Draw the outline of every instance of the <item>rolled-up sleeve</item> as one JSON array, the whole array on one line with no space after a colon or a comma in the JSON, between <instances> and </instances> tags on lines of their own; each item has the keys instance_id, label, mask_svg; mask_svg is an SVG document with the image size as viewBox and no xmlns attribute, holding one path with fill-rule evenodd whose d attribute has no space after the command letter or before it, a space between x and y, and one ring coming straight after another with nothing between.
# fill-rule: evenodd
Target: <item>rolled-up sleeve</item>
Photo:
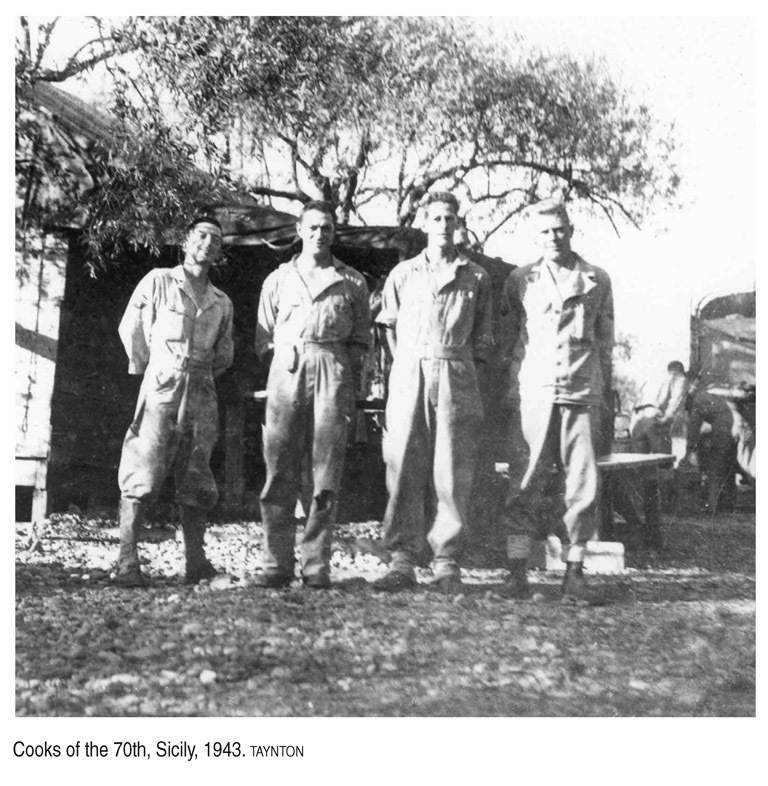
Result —
<instances>
[{"instance_id":1,"label":"rolled-up sleeve","mask_svg":"<svg viewBox=\"0 0 768 786\"><path fill-rule=\"evenodd\" d=\"M397 323L400 304L400 274L396 267L389 275L386 280L384 286L381 299L381 309L376 318L376 323L388 327L394 328Z\"/></svg>"},{"instance_id":2,"label":"rolled-up sleeve","mask_svg":"<svg viewBox=\"0 0 768 786\"><path fill-rule=\"evenodd\" d=\"M155 275L152 271L140 281L133 293L119 325L118 332L129 360L128 373L136 375L143 374L149 362L150 354L150 338L152 326L155 320L157 305L155 301Z\"/></svg>"}]
</instances>

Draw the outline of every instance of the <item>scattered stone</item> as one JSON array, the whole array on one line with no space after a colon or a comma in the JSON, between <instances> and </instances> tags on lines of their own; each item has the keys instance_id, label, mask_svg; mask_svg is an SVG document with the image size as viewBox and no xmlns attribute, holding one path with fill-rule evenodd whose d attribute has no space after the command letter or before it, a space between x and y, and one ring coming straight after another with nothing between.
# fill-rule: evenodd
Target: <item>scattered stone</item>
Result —
<instances>
[{"instance_id":1,"label":"scattered stone","mask_svg":"<svg viewBox=\"0 0 768 786\"><path fill-rule=\"evenodd\" d=\"M217 673L214 671L209 669L205 669L200 672L199 678L200 682L205 685L209 685L214 683L217 679Z\"/></svg>"}]
</instances>

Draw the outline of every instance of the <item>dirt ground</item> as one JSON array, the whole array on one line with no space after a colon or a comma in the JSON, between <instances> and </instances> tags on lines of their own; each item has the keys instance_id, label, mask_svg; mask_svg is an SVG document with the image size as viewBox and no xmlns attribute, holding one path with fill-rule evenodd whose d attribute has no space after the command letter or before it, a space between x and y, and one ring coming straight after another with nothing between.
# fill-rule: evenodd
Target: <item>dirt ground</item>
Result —
<instances>
[{"instance_id":1,"label":"dirt ground","mask_svg":"<svg viewBox=\"0 0 768 786\"><path fill-rule=\"evenodd\" d=\"M151 531L141 550L152 587L144 590L115 589L108 580L117 553L115 522L67 515L34 534L17 524L16 585L16 712L18 716L749 716L755 715L755 511L667 518L663 552L629 551L624 574L589 578L606 586L613 602L605 607L565 606L559 600L559 574L531 571L535 594L529 601L504 600L497 592L505 575L503 569L464 569L465 593L448 599L429 588L429 571L421 571L418 591L383 596L371 592L368 583L386 568L374 552L380 531L375 521L339 527L333 552L334 590L324 592L304 590L298 582L284 591L264 591L251 586L259 565L259 525L238 523L213 526L207 536L209 557L226 575L192 589L181 584L182 546L171 527Z\"/></svg>"}]
</instances>

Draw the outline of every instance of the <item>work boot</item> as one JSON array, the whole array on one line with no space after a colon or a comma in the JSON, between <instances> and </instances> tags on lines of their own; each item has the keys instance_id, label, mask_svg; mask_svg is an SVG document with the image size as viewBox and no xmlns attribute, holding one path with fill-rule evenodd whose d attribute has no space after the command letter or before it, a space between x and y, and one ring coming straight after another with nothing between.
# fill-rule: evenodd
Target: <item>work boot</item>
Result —
<instances>
[{"instance_id":1,"label":"work boot","mask_svg":"<svg viewBox=\"0 0 768 786\"><path fill-rule=\"evenodd\" d=\"M146 586L147 582L141 573L138 554L137 544L139 533L144 521L145 511L143 503L137 499L129 498L120 498L119 523L120 549L118 560L118 568L114 583L123 587L141 587Z\"/></svg>"},{"instance_id":2,"label":"work boot","mask_svg":"<svg viewBox=\"0 0 768 786\"><path fill-rule=\"evenodd\" d=\"M583 562L568 562L567 563L566 571L561 590L562 600L568 603L577 603L581 602L587 605L598 606L606 605L608 601L604 594L599 590L588 586L583 571Z\"/></svg>"},{"instance_id":3,"label":"work boot","mask_svg":"<svg viewBox=\"0 0 768 786\"><path fill-rule=\"evenodd\" d=\"M499 592L502 597L509 599L518 599L522 600L530 597L531 593L527 575L527 559L511 559L507 561L509 574L507 578Z\"/></svg>"},{"instance_id":4,"label":"work boot","mask_svg":"<svg viewBox=\"0 0 768 786\"><path fill-rule=\"evenodd\" d=\"M184 505L179 505L179 516L184 537L186 566L184 584L196 584L205 579L211 579L217 575L216 570L206 557L204 550L205 513L202 509Z\"/></svg>"},{"instance_id":5,"label":"work boot","mask_svg":"<svg viewBox=\"0 0 768 786\"><path fill-rule=\"evenodd\" d=\"M432 587L442 594L450 596L461 594L463 591L463 584L459 573L445 573L436 577L433 582Z\"/></svg>"},{"instance_id":6,"label":"work boot","mask_svg":"<svg viewBox=\"0 0 768 786\"><path fill-rule=\"evenodd\" d=\"M395 568L390 568L384 575L372 582L371 589L377 592L396 592L416 588L417 582L413 569L407 570Z\"/></svg>"},{"instance_id":7,"label":"work boot","mask_svg":"<svg viewBox=\"0 0 768 786\"><path fill-rule=\"evenodd\" d=\"M281 589L287 587L292 583L293 579L291 575L278 571L267 570L263 573L255 576L253 582L254 586L267 589Z\"/></svg>"},{"instance_id":8,"label":"work boot","mask_svg":"<svg viewBox=\"0 0 768 786\"><path fill-rule=\"evenodd\" d=\"M304 588L315 590L328 590L332 588L332 583L328 574L322 573L301 576Z\"/></svg>"}]
</instances>

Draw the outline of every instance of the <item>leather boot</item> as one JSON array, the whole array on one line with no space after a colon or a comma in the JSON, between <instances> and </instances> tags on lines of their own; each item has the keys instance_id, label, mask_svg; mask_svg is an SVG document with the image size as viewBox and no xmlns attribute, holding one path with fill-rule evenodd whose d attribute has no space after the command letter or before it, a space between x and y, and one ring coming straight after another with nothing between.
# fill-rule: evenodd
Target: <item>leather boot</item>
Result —
<instances>
[{"instance_id":1,"label":"leather boot","mask_svg":"<svg viewBox=\"0 0 768 786\"><path fill-rule=\"evenodd\" d=\"M207 559L204 551L205 513L202 509L184 505L179 505L179 516L184 537L186 565L184 583L189 584L196 584L205 579L210 579L217 575L217 571Z\"/></svg>"},{"instance_id":2,"label":"leather boot","mask_svg":"<svg viewBox=\"0 0 768 786\"><path fill-rule=\"evenodd\" d=\"M525 599L529 598L531 594L527 576L527 559L508 559L508 568L509 574L499 593L502 597L510 599Z\"/></svg>"},{"instance_id":3,"label":"leather boot","mask_svg":"<svg viewBox=\"0 0 768 786\"><path fill-rule=\"evenodd\" d=\"M120 548L117 573L114 582L120 586L127 587L139 587L146 586L146 581L141 573L137 545L140 530L143 524L145 516L144 504L139 500L131 498L120 498L119 523Z\"/></svg>"},{"instance_id":4,"label":"leather boot","mask_svg":"<svg viewBox=\"0 0 768 786\"><path fill-rule=\"evenodd\" d=\"M561 590L563 602L576 603L580 602L595 606L606 605L607 600L602 592L589 586L583 573L583 563L568 561L566 571Z\"/></svg>"}]
</instances>

